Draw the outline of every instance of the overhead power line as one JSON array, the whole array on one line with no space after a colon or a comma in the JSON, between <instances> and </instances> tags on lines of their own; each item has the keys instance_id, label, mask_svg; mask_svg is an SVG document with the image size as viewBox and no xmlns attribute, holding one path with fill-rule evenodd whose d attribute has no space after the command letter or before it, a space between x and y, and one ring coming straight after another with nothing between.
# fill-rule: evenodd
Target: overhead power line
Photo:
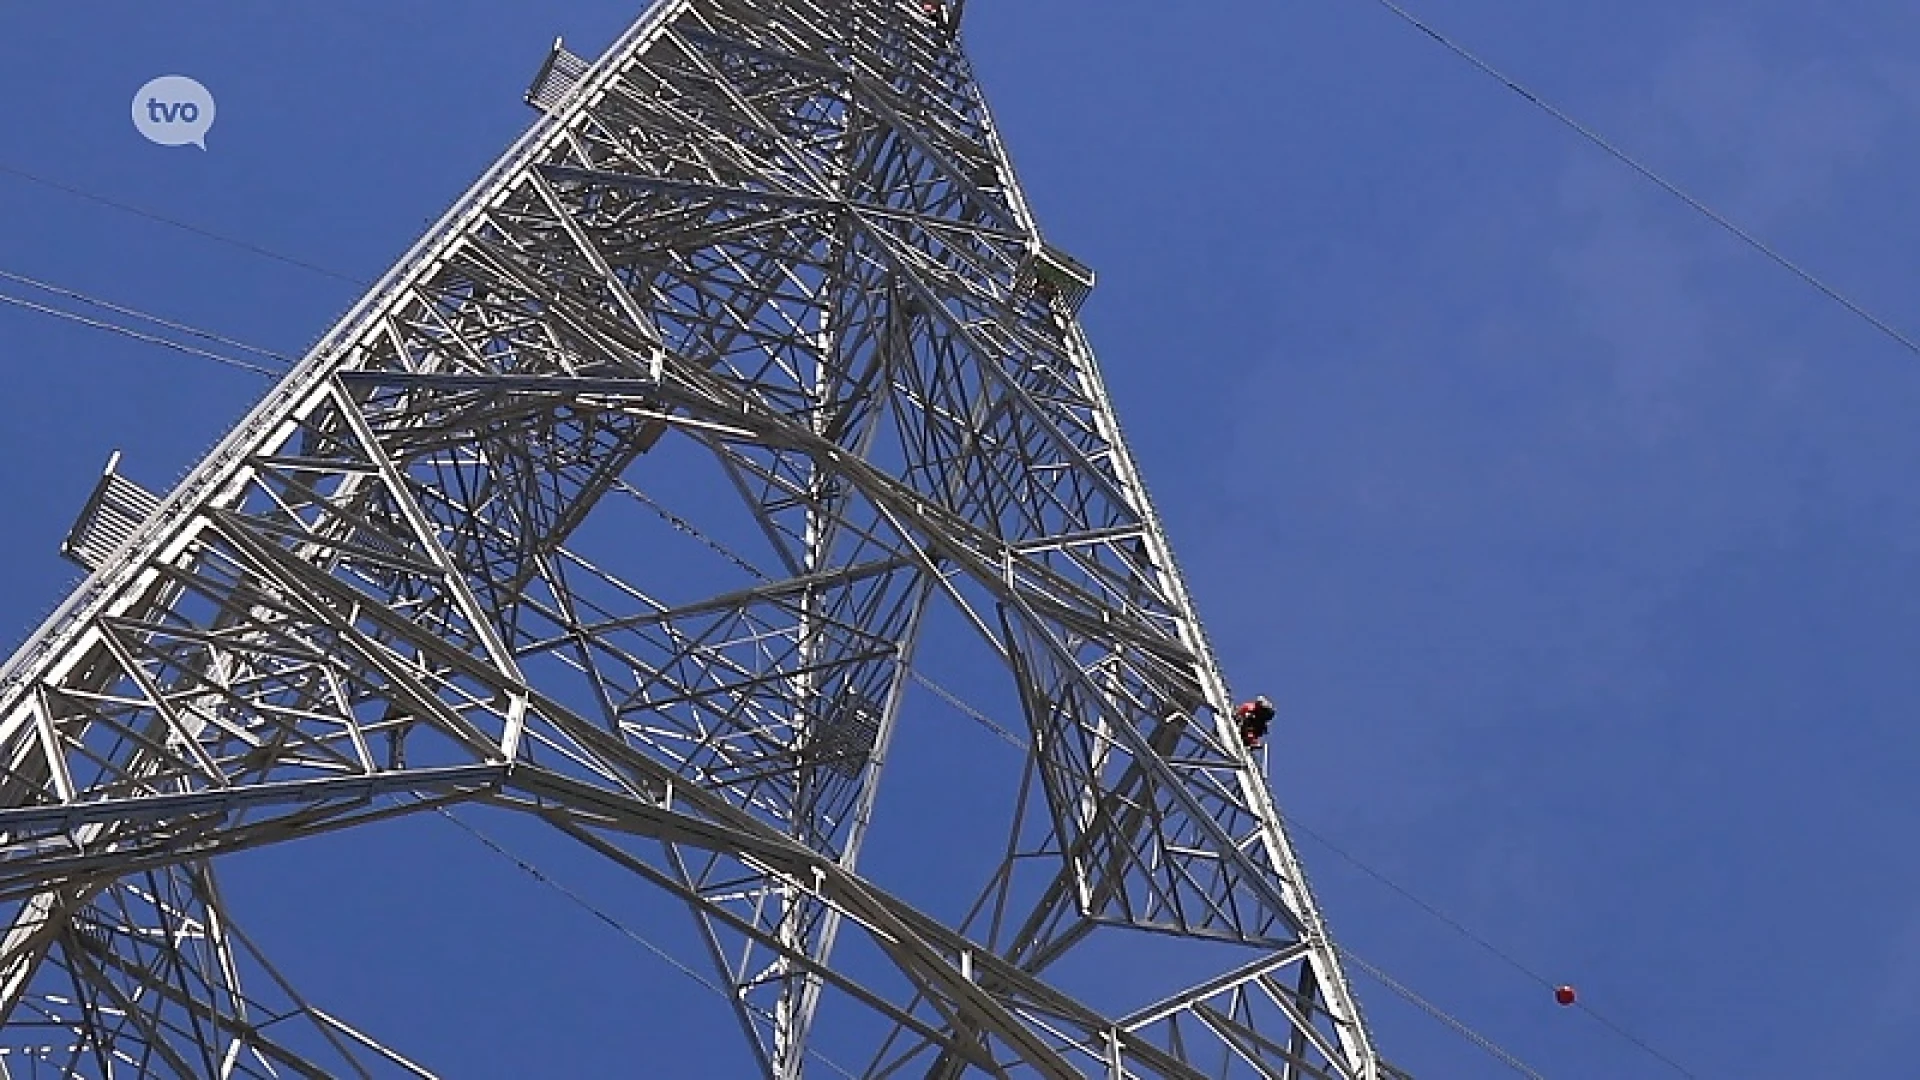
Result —
<instances>
[{"instance_id":1,"label":"overhead power line","mask_svg":"<svg viewBox=\"0 0 1920 1080\"><path fill-rule=\"evenodd\" d=\"M185 354L203 358L231 367L271 377L278 377L281 372L242 360L105 321L93 319L6 293L0 291L0 304L5 304L100 330L114 333Z\"/></svg>"},{"instance_id":2,"label":"overhead power line","mask_svg":"<svg viewBox=\"0 0 1920 1080\"><path fill-rule=\"evenodd\" d=\"M0 172L35 184L173 228L265 258L337 280L364 287L372 283L351 275L277 252L203 227L29 171L0 161Z\"/></svg>"},{"instance_id":3,"label":"overhead power line","mask_svg":"<svg viewBox=\"0 0 1920 1080\"><path fill-rule=\"evenodd\" d=\"M1547 1080L1543 1075L1503 1048L1466 1025L1447 1012L1346 948L1336 947L1340 955L1373 978L1383 986L1421 1010L1511 1070L1531 1080Z\"/></svg>"},{"instance_id":4,"label":"overhead power line","mask_svg":"<svg viewBox=\"0 0 1920 1080\"><path fill-rule=\"evenodd\" d=\"M1423 20L1393 0L1373 1L1488 77L1494 79L1555 120L1746 245L1784 269L1910 352L1920 356L1920 344L1819 276L1810 271L1608 139Z\"/></svg>"},{"instance_id":5,"label":"overhead power line","mask_svg":"<svg viewBox=\"0 0 1920 1080\"><path fill-rule=\"evenodd\" d=\"M274 350L252 345L187 324L169 320L137 309L113 303L80 291L0 268L0 279L20 284L120 315L125 315L162 328L292 366L296 360ZM97 328L125 332L122 328L78 318L74 320ZM193 354L235 364L234 360L195 350ZM281 373L260 367L241 364L249 370L271 375ZM34 306L34 309L66 318L68 313ZM33 306L22 301L20 306Z\"/></svg>"}]
</instances>

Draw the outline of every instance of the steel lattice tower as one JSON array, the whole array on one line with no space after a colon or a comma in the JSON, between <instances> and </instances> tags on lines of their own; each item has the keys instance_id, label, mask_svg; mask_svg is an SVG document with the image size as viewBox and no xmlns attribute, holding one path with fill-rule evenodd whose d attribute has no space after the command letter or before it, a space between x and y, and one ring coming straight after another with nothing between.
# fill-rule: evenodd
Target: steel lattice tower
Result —
<instances>
[{"instance_id":1,"label":"steel lattice tower","mask_svg":"<svg viewBox=\"0 0 1920 1080\"><path fill-rule=\"evenodd\" d=\"M229 918L211 872L216 856L465 801L532 814L686 904L766 1076L801 1076L816 1017L847 1009L869 1020L868 1076L1386 1077L1254 759L1238 746L1226 689L1075 320L1093 275L1041 239L959 45L960 3L916 0L662 0L591 66L557 46L527 98L542 114L528 132L168 496L154 497L109 468L66 548L93 573L0 672L0 884L10 928L0 948L0 1008L14 1076L29 1045L73 1076L430 1075L379 1041L300 998ZM968 920L942 923L862 874L857 865L926 612L955 612L1003 662L1032 739L1004 858ZM757 573L702 574L637 546L631 526L653 480L708 474L746 525L729 538ZM1150 933L1214 964L1202 979L1180 971L1129 1014L1104 1013L1048 981L1057 963L1093 939ZM855 940L887 966L886 978L838 962Z\"/></svg>"}]
</instances>

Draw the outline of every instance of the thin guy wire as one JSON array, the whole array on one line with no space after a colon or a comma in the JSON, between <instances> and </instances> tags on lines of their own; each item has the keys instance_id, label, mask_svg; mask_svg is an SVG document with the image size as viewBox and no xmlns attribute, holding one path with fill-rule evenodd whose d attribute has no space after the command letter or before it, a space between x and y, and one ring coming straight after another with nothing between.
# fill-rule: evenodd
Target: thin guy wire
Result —
<instances>
[{"instance_id":1,"label":"thin guy wire","mask_svg":"<svg viewBox=\"0 0 1920 1080\"><path fill-rule=\"evenodd\" d=\"M291 366L297 361L279 352L226 337L194 326L173 321L96 297L81 291L24 275L0 269L0 279L22 284L119 314L126 315L198 338L277 361Z\"/></svg>"},{"instance_id":2,"label":"thin guy wire","mask_svg":"<svg viewBox=\"0 0 1920 1080\"><path fill-rule=\"evenodd\" d=\"M725 999L734 1000L735 996L637 931L516 854L477 827L460 818L444 807L435 807L436 812L502 858L512 863L538 881L643 948L707 990ZM858 1076L823 1053L809 1046L802 1051L850 1080L859 1080ZM756 1006L741 1000L742 1006L768 1020L777 1019Z\"/></svg>"},{"instance_id":3,"label":"thin guy wire","mask_svg":"<svg viewBox=\"0 0 1920 1080\"><path fill-rule=\"evenodd\" d=\"M1549 989L1555 989L1557 985L1457 920L1443 912L1327 838L1295 819L1289 819L1294 828L1317 842L1329 851L1352 865L1519 973ZM1685 1067L1584 1003L1577 1003L1578 1008L1613 1033L1690 1080L1697 1080L1696 1076Z\"/></svg>"},{"instance_id":4,"label":"thin guy wire","mask_svg":"<svg viewBox=\"0 0 1920 1080\"><path fill-rule=\"evenodd\" d=\"M1342 956L1396 994L1450 1028L1511 1069L1533 1080L1545 1080L1544 1076L1499 1046L1462 1023L1414 991L1347 949L1336 945L1336 949Z\"/></svg>"},{"instance_id":5,"label":"thin guy wire","mask_svg":"<svg viewBox=\"0 0 1920 1080\"><path fill-rule=\"evenodd\" d=\"M1789 272L1912 353L1920 356L1920 344L1741 226L1646 165L1595 131L1425 22L1393 0L1373 1L1489 77L1494 79L1579 136L1703 216L1740 241Z\"/></svg>"},{"instance_id":6,"label":"thin guy wire","mask_svg":"<svg viewBox=\"0 0 1920 1080\"><path fill-rule=\"evenodd\" d=\"M112 323L89 318L0 292L0 302L101 330L107 331L190 355L206 358L227 366L271 377L278 377L283 373L259 365L138 331Z\"/></svg>"},{"instance_id":7,"label":"thin guy wire","mask_svg":"<svg viewBox=\"0 0 1920 1080\"><path fill-rule=\"evenodd\" d=\"M328 277L364 287L372 283L366 280L283 254L127 203L92 192L1 162L0 172L76 197L125 212L266 258Z\"/></svg>"}]
</instances>

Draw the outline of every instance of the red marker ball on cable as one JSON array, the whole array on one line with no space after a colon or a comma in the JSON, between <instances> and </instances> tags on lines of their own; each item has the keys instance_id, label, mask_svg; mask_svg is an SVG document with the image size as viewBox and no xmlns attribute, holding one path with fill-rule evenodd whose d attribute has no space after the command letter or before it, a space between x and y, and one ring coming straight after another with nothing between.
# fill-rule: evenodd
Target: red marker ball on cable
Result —
<instances>
[{"instance_id":1,"label":"red marker ball on cable","mask_svg":"<svg viewBox=\"0 0 1920 1080\"><path fill-rule=\"evenodd\" d=\"M1575 1003L1577 996L1573 986L1561 985L1554 992L1556 1001L1563 1006L1570 1006Z\"/></svg>"}]
</instances>

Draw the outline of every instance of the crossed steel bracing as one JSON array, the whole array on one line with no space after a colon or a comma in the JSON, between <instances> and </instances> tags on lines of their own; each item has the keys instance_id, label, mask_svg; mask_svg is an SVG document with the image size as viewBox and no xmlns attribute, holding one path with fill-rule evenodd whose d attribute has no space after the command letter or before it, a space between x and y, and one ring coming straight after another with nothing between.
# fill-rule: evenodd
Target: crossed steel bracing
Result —
<instances>
[{"instance_id":1,"label":"crossed steel bracing","mask_svg":"<svg viewBox=\"0 0 1920 1080\"><path fill-rule=\"evenodd\" d=\"M68 547L96 572L0 674L0 894L12 926L0 945L1 1075L48 1061L76 1076L430 1075L377 1040L298 997L229 918L211 871L216 856L466 801L522 809L686 903L766 1076L801 1076L817 1015L865 1013L865 1075L1372 1078L1384 1075L1262 779L1225 717L1227 694L1074 318L1092 276L1041 241L955 37L960 5L907 0L665 0L592 66L558 49L529 98L543 113L531 130L168 498L108 477ZM954 611L1005 664L1032 737L1005 855L967 920L946 925L859 872L858 860L925 615ZM1127 1013L1098 1010L1049 981L1065 957L1115 935L1206 959L1209 976L1167 975ZM756 569L697 564L642 528L656 483L738 507L728 539ZM878 963L841 963L854 943Z\"/></svg>"}]
</instances>

